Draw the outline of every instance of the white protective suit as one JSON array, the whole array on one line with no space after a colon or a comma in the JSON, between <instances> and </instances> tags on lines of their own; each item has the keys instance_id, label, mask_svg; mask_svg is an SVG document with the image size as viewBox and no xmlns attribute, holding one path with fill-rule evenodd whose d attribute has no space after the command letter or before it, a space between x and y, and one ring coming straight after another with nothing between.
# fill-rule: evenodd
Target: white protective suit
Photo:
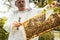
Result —
<instances>
[{"instance_id":1,"label":"white protective suit","mask_svg":"<svg viewBox=\"0 0 60 40\"><path fill-rule=\"evenodd\" d=\"M15 10L11 10L9 11L10 15L8 18L8 19L5 24L4 27L4 28L8 33L9 31L9 36L8 40L26 40L26 35L25 34L24 27L22 26L19 27L19 30L17 30L17 28L12 26L12 24L14 21L18 21L19 17L21 18L20 21L21 23L32 17L40 12L42 12L43 9L45 9L45 7L43 8L37 9L39 8L35 9L28 9L24 11L18 11L14 9ZM36 38L30 39L33 40L38 40L39 37L34 37Z\"/></svg>"}]
</instances>

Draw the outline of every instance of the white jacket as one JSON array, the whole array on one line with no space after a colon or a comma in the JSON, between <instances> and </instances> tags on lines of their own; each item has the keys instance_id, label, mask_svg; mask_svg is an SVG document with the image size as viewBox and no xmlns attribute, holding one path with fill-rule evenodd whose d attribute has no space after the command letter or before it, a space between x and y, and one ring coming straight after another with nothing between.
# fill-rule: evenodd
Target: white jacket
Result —
<instances>
[{"instance_id":1,"label":"white jacket","mask_svg":"<svg viewBox=\"0 0 60 40\"><path fill-rule=\"evenodd\" d=\"M24 27L23 26L19 27L19 30L17 30L17 28L12 26L12 24L14 21L18 21L19 17L22 19L20 21L21 23L30 18L36 15L37 14L39 13L37 12L42 12L43 9L42 8L40 9L34 10L36 9L31 10L27 10L22 12L23 11L20 12L12 10L8 13L10 13L10 16L9 16L7 21L6 22L4 26L4 28L8 33L9 31L9 36L8 40L26 40L26 35L25 34ZM33 40L38 40L39 37L34 37L36 38L30 39Z\"/></svg>"}]
</instances>

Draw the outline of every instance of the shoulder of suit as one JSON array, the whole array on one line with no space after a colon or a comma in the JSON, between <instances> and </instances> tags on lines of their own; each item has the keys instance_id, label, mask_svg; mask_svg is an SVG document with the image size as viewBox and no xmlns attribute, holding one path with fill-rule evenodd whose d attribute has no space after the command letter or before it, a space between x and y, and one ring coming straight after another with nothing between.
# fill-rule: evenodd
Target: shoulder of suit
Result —
<instances>
[{"instance_id":1,"label":"shoulder of suit","mask_svg":"<svg viewBox=\"0 0 60 40\"><path fill-rule=\"evenodd\" d=\"M9 15L9 16L13 16L18 12L12 8L8 11Z\"/></svg>"},{"instance_id":2,"label":"shoulder of suit","mask_svg":"<svg viewBox=\"0 0 60 40\"><path fill-rule=\"evenodd\" d=\"M12 8L11 7L10 11L16 13L18 11L16 9Z\"/></svg>"}]
</instances>

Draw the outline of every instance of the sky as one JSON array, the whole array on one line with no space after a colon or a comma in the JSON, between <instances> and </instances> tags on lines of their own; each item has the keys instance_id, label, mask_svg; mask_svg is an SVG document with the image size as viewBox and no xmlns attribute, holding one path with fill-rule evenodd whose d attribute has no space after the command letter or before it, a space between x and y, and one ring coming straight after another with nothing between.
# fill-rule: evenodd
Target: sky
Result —
<instances>
[{"instance_id":1,"label":"sky","mask_svg":"<svg viewBox=\"0 0 60 40\"><path fill-rule=\"evenodd\" d=\"M8 6L4 5L4 0L0 0L0 18L2 18L4 16L9 16L5 13L8 11Z\"/></svg>"}]
</instances>

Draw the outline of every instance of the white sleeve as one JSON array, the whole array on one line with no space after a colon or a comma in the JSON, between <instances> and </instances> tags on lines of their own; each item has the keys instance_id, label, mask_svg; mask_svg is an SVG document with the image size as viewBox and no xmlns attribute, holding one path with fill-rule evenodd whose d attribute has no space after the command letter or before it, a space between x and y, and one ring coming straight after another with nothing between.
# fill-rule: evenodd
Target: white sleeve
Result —
<instances>
[{"instance_id":1,"label":"white sleeve","mask_svg":"<svg viewBox=\"0 0 60 40\"><path fill-rule=\"evenodd\" d=\"M37 13L38 12L42 12L45 8L46 11L48 6L49 8L49 5L44 6L46 7L40 8L36 8Z\"/></svg>"},{"instance_id":2,"label":"white sleeve","mask_svg":"<svg viewBox=\"0 0 60 40\"><path fill-rule=\"evenodd\" d=\"M51 6L48 4L44 7L43 8L43 9L47 9Z\"/></svg>"},{"instance_id":3,"label":"white sleeve","mask_svg":"<svg viewBox=\"0 0 60 40\"><path fill-rule=\"evenodd\" d=\"M12 26L13 20L13 16L10 11L10 14L6 22L5 21L4 29L8 32L12 32L17 30L17 28Z\"/></svg>"}]
</instances>

